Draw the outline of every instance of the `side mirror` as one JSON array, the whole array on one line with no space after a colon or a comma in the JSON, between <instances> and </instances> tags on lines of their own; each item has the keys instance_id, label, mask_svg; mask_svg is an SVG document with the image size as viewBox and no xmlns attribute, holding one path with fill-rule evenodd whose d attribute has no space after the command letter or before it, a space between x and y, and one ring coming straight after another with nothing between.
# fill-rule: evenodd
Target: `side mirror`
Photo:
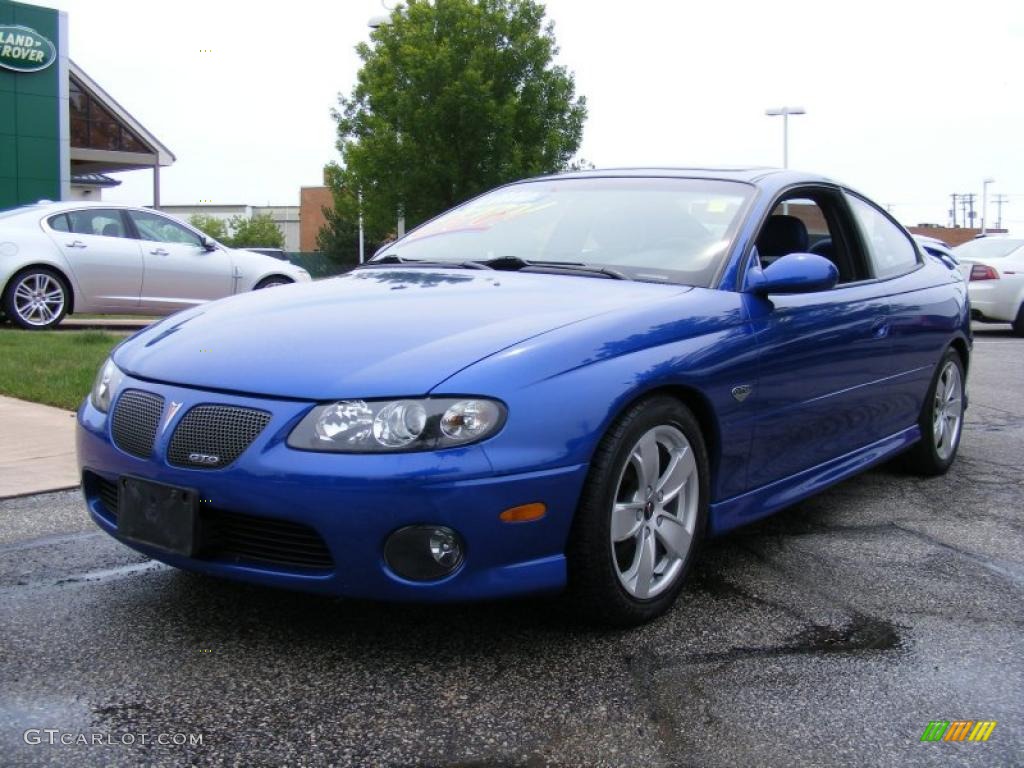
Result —
<instances>
[{"instance_id":1,"label":"side mirror","mask_svg":"<svg viewBox=\"0 0 1024 768\"><path fill-rule=\"evenodd\" d=\"M756 266L747 270L744 291L760 295L777 294L791 294L829 290L835 286L839 277L838 270L834 263L819 255L807 253L791 253L782 257L763 269Z\"/></svg>"},{"instance_id":2,"label":"side mirror","mask_svg":"<svg viewBox=\"0 0 1024 768\"><path fill-rule=\"evenodd\" d=\"M203 235L201 242L201 244L205 251L210 252L217 249L217 245L214 241L207 237Z\"/></svg>"}]
</instances>

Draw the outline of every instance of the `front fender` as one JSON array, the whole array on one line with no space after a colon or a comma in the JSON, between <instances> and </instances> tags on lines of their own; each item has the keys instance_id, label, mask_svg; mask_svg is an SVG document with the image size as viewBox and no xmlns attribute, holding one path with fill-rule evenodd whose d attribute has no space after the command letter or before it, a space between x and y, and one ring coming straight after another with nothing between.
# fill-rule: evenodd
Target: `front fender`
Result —
<instances>
[{"instance_id":1,"label":"front fender","mask_svg":"<svg viewBox=\"0 0 1024 768\"><path fill-rule=\"evenodd\" d=\"M745 319L739 294L721 291L703 291L695 303L691 294L674 297L652 307L613 313L542 335L478 362L442 383L431 392L436 395L473 393L498 397L508 405L509 419L501 434L483 444L496 473L560 467L589 462L600 440L616 417L636 399L656 390L678 387L696 393L708 404L717 434L711 442L712 465L718 468L712 483L712 500L745 491L745 464L752 432L754 407L739 402L730 394L736 385L756 385L757 351L753 331Z\"/></svg>"}]
</instances>

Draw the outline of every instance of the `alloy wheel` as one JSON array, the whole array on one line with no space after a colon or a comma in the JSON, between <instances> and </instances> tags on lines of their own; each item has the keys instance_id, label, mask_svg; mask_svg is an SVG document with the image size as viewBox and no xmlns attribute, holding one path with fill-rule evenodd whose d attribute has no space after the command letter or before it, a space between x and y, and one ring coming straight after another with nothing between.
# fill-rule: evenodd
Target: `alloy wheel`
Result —
<instances>
[{"instance_id":1,"label":"alloy wheel","mask_svg":"<svg viewBox=\"0 0 1024 768\"><path fill-rule=\"evenodd\" d=\"M21 320L28 325L40 327L49 325L62 315L66 300L64 288L56 278L46 273L36 272L24 275L13 289L13 309Z\"/></svg>"},{"instance_id":2,"label":"alloy wheel","mask_svg":"<svg viewBox=\"0 0 1024 768\"><path fill-rule=\"evenodd\" d=\"M611 515L610 535L613 560L619 581L629 594L639 599L653 598L667 589L679 578L692 544L698 515L699 495L698 468L691 445L683 433L675 427L667 424L654 427L642 435L631 450L619 478Z\"/></svg>"},{"instance_id":3,"label":"alloy wheel","mask_svg":"<svg viewBox=\"0 0 1024 768\"><path fill-rule=\"evenodd\" d=\"M956 363L950 360L946 362L936 384L933 407L933 437L937 454L942 461L947 461L955 449L962 425L962 376Z\"/></svg>"}]
</instances>

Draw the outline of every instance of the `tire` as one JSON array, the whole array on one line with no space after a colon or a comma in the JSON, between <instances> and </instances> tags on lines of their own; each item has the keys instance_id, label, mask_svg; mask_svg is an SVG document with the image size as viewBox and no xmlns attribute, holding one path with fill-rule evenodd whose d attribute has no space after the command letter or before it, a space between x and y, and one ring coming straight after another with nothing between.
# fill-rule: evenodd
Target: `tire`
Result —
<instances>
[{"instance_id":1,"label":"tire","mask_svg":"<svg viewBox=\"0 0 1024 768\"><path fill-rule=\"evenodd\" d=\"M45 330L55 328L67 314L71 298L70 289L65 279L55 270L44 267L30 267L14 275L8 283L2 297L2 307L7 319L15 325L25 330Z\"/></svg>"},{"instance_id":2,"label":"tire","mask_svg":"<svg viewBox=\"0 0 1024 768\"><path fill-rule=\"evenodd\" d=\"M291 284L293 281L285 277L277 276L270 276L262 280L255 286L253 290L260 290L266 288L283 285Z\"/></svg>"},{"instance_id":3,"label":"tire","mask_svg":"<svg viewBox=\"0 0 1024 768\"><path fill-rule=\"evenodd\" d=\"M1016 336L1024 337L1024 302L1019 309L1016 317L1012 324L1013 331Z\"/></svg>"},{"instance_id":4,"label":"tire","mask_svg":"<svg viewBox=\"0 0 1024 768\"><path fill-rule=\"evenodd\" d=\"M704 535L709 506L709 466L706 448L698 423L689 409L673 397L656 396L632 406L609 430L595 452L572 527L567 549L569 601L588 621L620 627L634 626L650 621L667 611L677 598ZM675 473L667 471L676 455L680 458ZM657 486L665 480L667 490L659 497ZM645 487L655 478L651 494ZM651 455L651 439L657 451ZM644 466L657 468L645 472Z\"/></svg>"},{"instance_id":5,"label":"tire","mask_svg":"<svg viewBox=\"0 0 1024 768\"><path fill-rule=\"evenodd\" d=\"M949 347L940 362L929 388L919 421L922 439L905 454L905 464L910 471L923 476L935 476L945 474L955 460L962 434L963 418L964 372L963 363L957 351Z\"/></svg>"}]
</instances>

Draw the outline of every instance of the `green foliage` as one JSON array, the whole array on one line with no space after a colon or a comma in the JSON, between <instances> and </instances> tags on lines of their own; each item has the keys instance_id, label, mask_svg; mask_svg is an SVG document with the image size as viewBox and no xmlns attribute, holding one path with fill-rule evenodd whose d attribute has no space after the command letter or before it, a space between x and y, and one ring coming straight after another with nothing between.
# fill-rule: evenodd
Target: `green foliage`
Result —
<instances>
[{"instance_id":1,"label":"green foliage","mask_svg":"<svg viewBox=\"0 0 1024 768\"><path fill-rule=\"evenodd\" d=\"M552 62L557 50L552 23L545 21L543 5L532 0L411 0L391 13L390 22L371 33L372 45L360 44L356 49L363 63L350 96L339 98L339 109L333 113L338 125L338 147L344 163L328 169L336 199L336 217L328 222L338 232L325 234L323 244L337 245L351 226L354 195L342 190L361 190L366 230L371 240L380 241L395 231L396 211L403 210L409 228L487 189L515 179L566 169L579 147L586 113L585 98L576 96L573 74Z\"/></svg>"},{"instance_id":2,"label":"green foliage","mask_svg":"<svg viewBox=\"0 0 1024 768\"><path fill-rule=\"evenodd\" d=\"M261 214L248 218L239 215L232 218L229 223L232 234L227 243L233 247L242 248L251 247L284 248L284 236L280 229L269 214Z\"/></svg>"},{"instance_id":3,"label":"green foliage","mask_svg":"<svg viewBox=\"0 0 1024 768\"><path fill-rule=\"evenodd\" d=\"M213 239L226 244L228 240L228 233L226 225L223 219L216 217L203 214L193 214L189 219L189 223L194 227Z\"/></svg>"},{"instance_id":4,"label":"green foliage","mask_svg":"<svg viewBox=\"0 0 1024 768\"><path fill-rule=\"evenodd\" d=\"M74 410L89 392L98 368L116 344L123 340L123 336L97 331L59 331L29 332L11 329L0 329L0 394Z\"/></svg>"}]
</instances>

